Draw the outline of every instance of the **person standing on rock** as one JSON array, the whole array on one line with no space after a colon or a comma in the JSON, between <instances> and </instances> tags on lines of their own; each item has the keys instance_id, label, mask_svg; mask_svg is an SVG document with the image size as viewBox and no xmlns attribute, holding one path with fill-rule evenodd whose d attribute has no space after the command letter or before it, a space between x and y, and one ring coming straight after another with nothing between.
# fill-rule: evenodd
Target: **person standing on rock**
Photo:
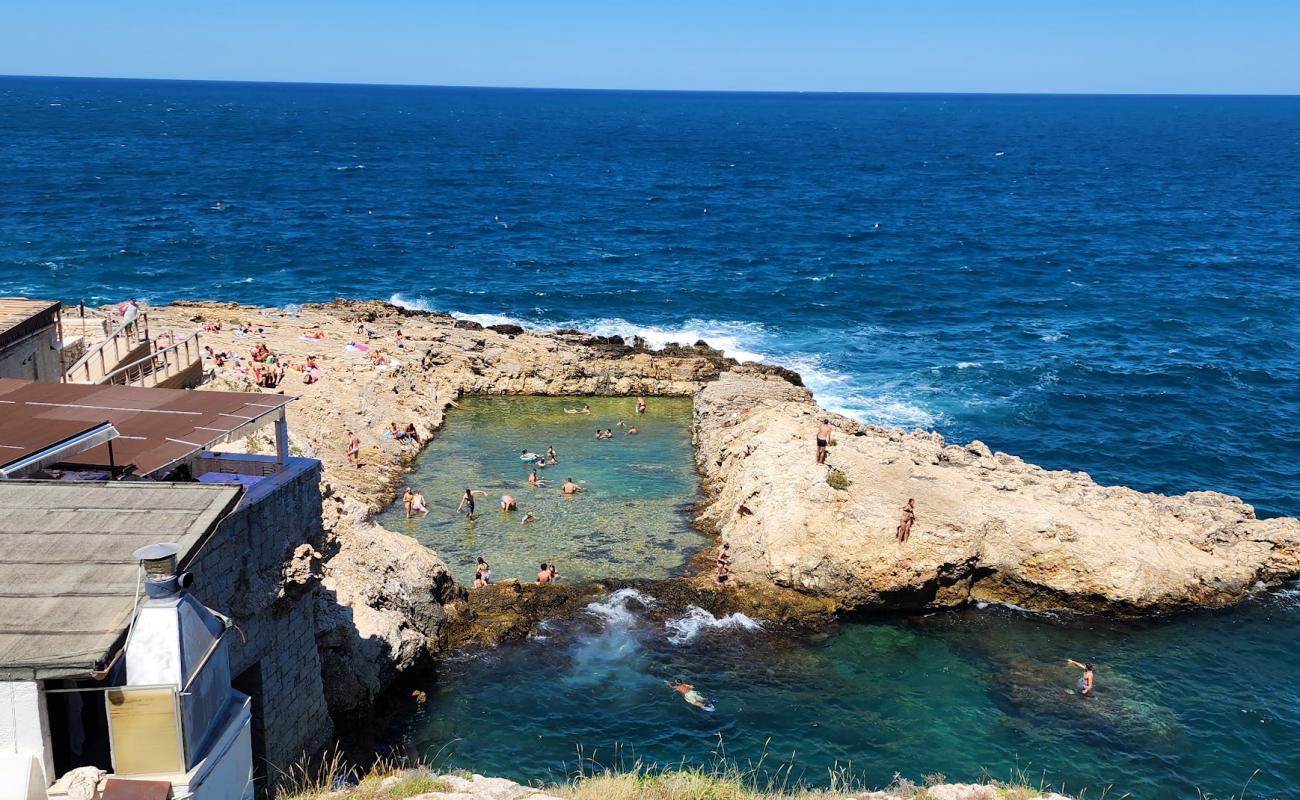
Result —
<instances>
[{"instance_id":1,"label":"person standing on rock","mask_svg":"<svg viewBox=\"0 0 1300 800\"><path fill-rule=\"evenodd\" d=\"M716 583L720 586L725 586L730 577L730 566L729 543L723 543L720 547L716 560Z\"/></svg>"},{"instance_id":2,"label":"person standing on rock","mask_svg":"<svg viewBox=\"0 0 1300 800\"><path fill-rule=\"evenodd\" d=\"M360 450L361 442L359 438L351 429L346 431L347 441L347 462L359 469L361 467L360 460Z\"/></svg>"},{"instance_id":3,"label":"person standing on rock","mask_svg":"<svg viewBox=\"0 0 1300 800\"><path fill-rule=\"evenodd\" d=\"M816 464L821 465L825 464L831 431L831 428L828 419L823 419L816 436Z\"/></svg>"},{"instance_id":4,"label":"person standing on rock","mask_svg":"<svg viewBox=\"0 0 1300 800\"><path fill-rule=\"evenodd\" d=\"M902 510L900 517L900 522L897 528L897 541L901 544L906 543L909 537L911 528L916 518L914 508L914 499L909 498Z\"/></svg>"},{"instance_id":5,"label":"person standing on rock","mask_svg":"<svg viewBox=\"0 0 1300 800\"><path fill-rule=\"evenodd\" d=\"M1094 674L1094 666L1090 663L1084 663L1076 661L1072 659L1066 659L1066 663L1083 670L1083 674L1079 679L1077 684L1079 694L1084 695L1090 695L1093 693L1095 677Z\"/></svg>"}]
</instances>

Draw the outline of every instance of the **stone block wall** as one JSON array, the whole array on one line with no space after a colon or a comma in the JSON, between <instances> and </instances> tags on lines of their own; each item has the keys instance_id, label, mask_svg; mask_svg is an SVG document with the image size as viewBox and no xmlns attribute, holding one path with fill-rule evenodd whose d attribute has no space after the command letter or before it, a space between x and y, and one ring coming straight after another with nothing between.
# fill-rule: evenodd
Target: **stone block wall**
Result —
<instances>
[{"instance_id":1,"label":"stone block wall","mask_svg":"<svg viewBox=\"0 0 1300 800\"><path fill-rule=\"evenodd\" d=\"M220 525L187 567L196 577L194 593L203 603L233 619L239 630L228 635L232 678L236 688L254 696L253 752L263 775L275 775L305 754L312 755L333 742L333 729L322 684L321 664L316 645L315 597L318 578L300 562L321 531L320 462L296 457L287 462L282 472L267 479L278 482L266 492L264 487L242 499L239 506Z\"/></svg>"}]
</instances>

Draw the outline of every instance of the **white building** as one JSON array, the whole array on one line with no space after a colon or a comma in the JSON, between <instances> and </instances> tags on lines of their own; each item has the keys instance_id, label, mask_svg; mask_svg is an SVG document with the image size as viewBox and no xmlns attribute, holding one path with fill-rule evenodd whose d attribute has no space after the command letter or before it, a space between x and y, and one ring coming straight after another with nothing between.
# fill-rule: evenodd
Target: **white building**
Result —
<instances>
[{"instance_id":1,"label":"white building","mask_svg":"<svg viewBox=\"0 0 1300 800\"><path fill-rule=\"evenodd\" d=\"M201 605L187 590L192 578L177 569L177 556L189 559L240 501L241 487L195 483L0 481L0 554L0 600L0 800L109 799L130 785L141 795L180 800L250 800L254 796L249 697L232 689L227 642L234 633L229 621ZM32 492L40 492L40 507L33 508ZM162 540L175 543L142 547Z\"/></svg>"}]
</instances>

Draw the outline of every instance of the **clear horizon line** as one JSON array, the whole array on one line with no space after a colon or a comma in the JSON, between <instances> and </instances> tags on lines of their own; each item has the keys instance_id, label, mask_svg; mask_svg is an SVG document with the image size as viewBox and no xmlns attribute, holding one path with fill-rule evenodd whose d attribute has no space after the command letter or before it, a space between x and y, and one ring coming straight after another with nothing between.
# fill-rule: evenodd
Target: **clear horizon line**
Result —
<instances>
[{"instance_id":1,"label":"clear horizon line","mask_svg":"<svg viewBox=\"0 0 1300 800\"><path fill-rule=\"evenodd\" d=\"M548 86L366 82L310 81L262 79L254 80L244 79L72 75L0 74L0 79L113 81L290 86L482 90L507 91L707 94L840 95L1020 96L1137 97L1300 97L1300 93L1161 91L1097 91L921 90L742 89Z\"/></svg>"}]
</instances>

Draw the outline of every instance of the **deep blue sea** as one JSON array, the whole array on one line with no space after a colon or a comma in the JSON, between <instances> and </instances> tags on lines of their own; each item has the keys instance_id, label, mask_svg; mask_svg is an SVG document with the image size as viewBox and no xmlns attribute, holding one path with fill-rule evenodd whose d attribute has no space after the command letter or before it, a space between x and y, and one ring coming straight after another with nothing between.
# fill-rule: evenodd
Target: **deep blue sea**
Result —
<instances>
[{"instance_id":1,"label":"deep blue sea","mask_svg":"<svg viewBox=\"0 0 1300 800\"><path fill-rule=\"evenodd\" d=\"M1240 495L1265 515L1300 514L1300 320L1300 98L729 94L536 91L0 78L0 292L107 304L135 294L149 303L206 298L275 305L343 297L377 298L477 319L641 335L653 342L706 340L735 354L798 368L823 404L868 421L935 428L956 441L974 438L1049 467L1083 469L1098 479L1166 493L1210 488ZM1144 687L1115 732L1091 716L1083 724L1090 750L1076 740L1078 718L1051 718L1052 695L980 694L1004 736L976 749L933 750L875 749L863 719L903 732L953 715L939 695L853 694L843 707L862 711L806 739L872 754L912 778L932 769L967 779L978 765L1003 774L1017 755L1088 783L1142 781L1138 797L1190 797L1197 786L1232 795L1258 765L1265 796L1284 796L1299 781L1295 741L1300 669L1280 663L1296 645L1296 606L1290 599L1147 631L1050 627L1053 623L952 621L943 629L850 627L820 652L806 647L775 654L751 703L834 714L788 687L796 679L842 694L861 680L882 688L905 682L907 658L941 648L933 663L1038 675L981 646L983 625L998 629L1009 647L1067 639L1131 659L1123 685ZM1184 655L1230 689L1183 689L1177 660L1161 665L1158 686L1142 666L1161 652ZM587 676L579 644L559 666ZM1222 677L1213 659L1227 650L1238 668ZM551 720L567 747L582 728ZM871 672L882 647L894 673Z\"/></svg>"}]
</instances>

